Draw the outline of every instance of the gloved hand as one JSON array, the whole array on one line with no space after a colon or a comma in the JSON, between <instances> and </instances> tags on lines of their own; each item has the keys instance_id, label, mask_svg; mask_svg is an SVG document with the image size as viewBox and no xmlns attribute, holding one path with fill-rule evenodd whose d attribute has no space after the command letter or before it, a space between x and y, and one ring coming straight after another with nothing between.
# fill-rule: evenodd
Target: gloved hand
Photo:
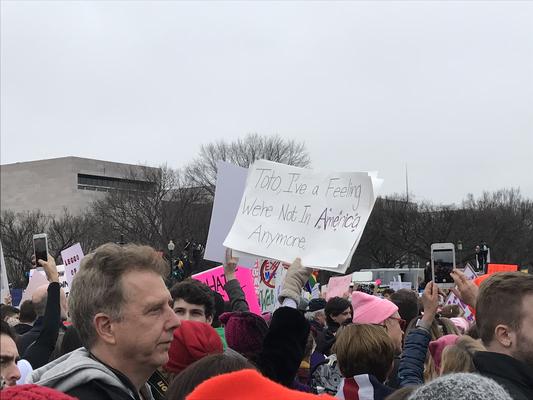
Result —
<instances>
[{"instance_id":1,"label":"gloved hand","mask_svg":"<svg viewBox=\"0 0 533 400\"><path fill-rule=\"evenodd\" d=\"M301 258L296 258L289 268L284 282L282 284L282 288L279 295L278 299L281 304L285 298L289 298L293 300L298 304L300 300L301 294L302 289L309 279L312 271L311 269L303 267L301 264Z\"/></svg>"}]
</instances>

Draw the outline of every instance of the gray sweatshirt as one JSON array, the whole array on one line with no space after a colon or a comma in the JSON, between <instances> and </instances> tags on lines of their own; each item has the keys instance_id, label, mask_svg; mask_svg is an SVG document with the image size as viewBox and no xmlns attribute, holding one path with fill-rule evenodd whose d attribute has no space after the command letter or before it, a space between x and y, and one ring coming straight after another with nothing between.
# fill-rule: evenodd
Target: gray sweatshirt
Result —
<instances>
[{"instance_id":1,"label":"gray sweatshirt","mask_svg":"<svg viewBox=\"0 0 533 400\"><path fill-rule=\"evenodd\" d=\"M95 380L99 381L105 385L115 387L128 394L133 400L138 397L123 383L111 369L98 361L90 357L89 352L84 348L80 348L71 352L32 372L30 376L26 379L26 383L33 383L55 389L64 392L68 392L77 387ZM145 398L154 400L149 387L146 383L142 393Z\"/></svg>"}]
</instances>

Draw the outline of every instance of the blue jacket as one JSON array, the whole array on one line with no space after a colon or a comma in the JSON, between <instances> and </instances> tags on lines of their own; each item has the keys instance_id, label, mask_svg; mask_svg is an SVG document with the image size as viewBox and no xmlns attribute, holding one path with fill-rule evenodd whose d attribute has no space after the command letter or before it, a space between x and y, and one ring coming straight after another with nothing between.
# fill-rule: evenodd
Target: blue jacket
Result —
<instances>
[{"instance_id":1,"label":"blue jacket","mask_svg":"<svg viewBox=\"0 0 533 400\"><path fill-rule=\"evenodd\" d=\"M411 331L408 335L405 341L404 350L400 362L398 374L398 378L400 383L400 387L403 387L413 385L420 385L424 384L424 364L431 337L430 333L423 329L418 328Z\"/></svg>"}]
</instances>

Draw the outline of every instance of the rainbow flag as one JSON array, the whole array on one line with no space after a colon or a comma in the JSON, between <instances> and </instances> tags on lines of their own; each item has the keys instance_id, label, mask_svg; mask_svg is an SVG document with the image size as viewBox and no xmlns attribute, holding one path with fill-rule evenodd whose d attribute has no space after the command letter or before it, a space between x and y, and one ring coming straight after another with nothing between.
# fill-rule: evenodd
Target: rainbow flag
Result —
<instances>
[{"instance_id":1,"label":"rainbow flag","mask_svg":"<svg viewBox=\"0 0 533 400\"><path fill-rule=\"evenodd\" d=\"M308 281L305 285L305 290L309 292L310 293L312 293L312 288L317 284L318 280L319 271L317 270L316 270L312 272L310 277Z\"/></svg>"}]
</instances>

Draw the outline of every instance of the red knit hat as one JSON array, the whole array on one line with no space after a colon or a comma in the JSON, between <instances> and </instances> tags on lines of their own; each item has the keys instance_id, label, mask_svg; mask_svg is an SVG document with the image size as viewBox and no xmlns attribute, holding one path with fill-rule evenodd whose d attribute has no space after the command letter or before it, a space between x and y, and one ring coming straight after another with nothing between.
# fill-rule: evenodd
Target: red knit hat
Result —
<instances>
[{"instance_id":1,"label":"red knit hat","mask_svg":"<svg viewBox=\"0 0 533 400\"><path fill-rule=\"evenodd\" d=\"M328 395L317 395L289 389L264 377L255 370L246 369L230 373L216 376L200 384L185 400L227 399L238 400L277 400L281 399L286 400L336 400Z\"/></svg>"},{"instance_id":2,"label":"red knit hat","mask_svg":"<svg viewBox=\"0 0 533 400\"><path fill-rule=\"evenodd\" d=\"M164 365L164 369L169 372L177 374L194 362L210 354L219 353L223 353L223 345L220 337L214 328L207 324L202 322L183 320L178 328L173 332L173 340L169 349L169 361Z\"/></svg>"},{"instance_id":3,"label":"red knit hat","mask_svg":"<svg viewBox=\"0 0 533 400\"><path fill-rule=\"evenodd\" d=\"M33 384L25 384L23 385L15 386L6 388L0 392L0 398L3 400L74 400L76 399L63 393L47 387L40 386Z\"/></svg>"}]
</instances>

